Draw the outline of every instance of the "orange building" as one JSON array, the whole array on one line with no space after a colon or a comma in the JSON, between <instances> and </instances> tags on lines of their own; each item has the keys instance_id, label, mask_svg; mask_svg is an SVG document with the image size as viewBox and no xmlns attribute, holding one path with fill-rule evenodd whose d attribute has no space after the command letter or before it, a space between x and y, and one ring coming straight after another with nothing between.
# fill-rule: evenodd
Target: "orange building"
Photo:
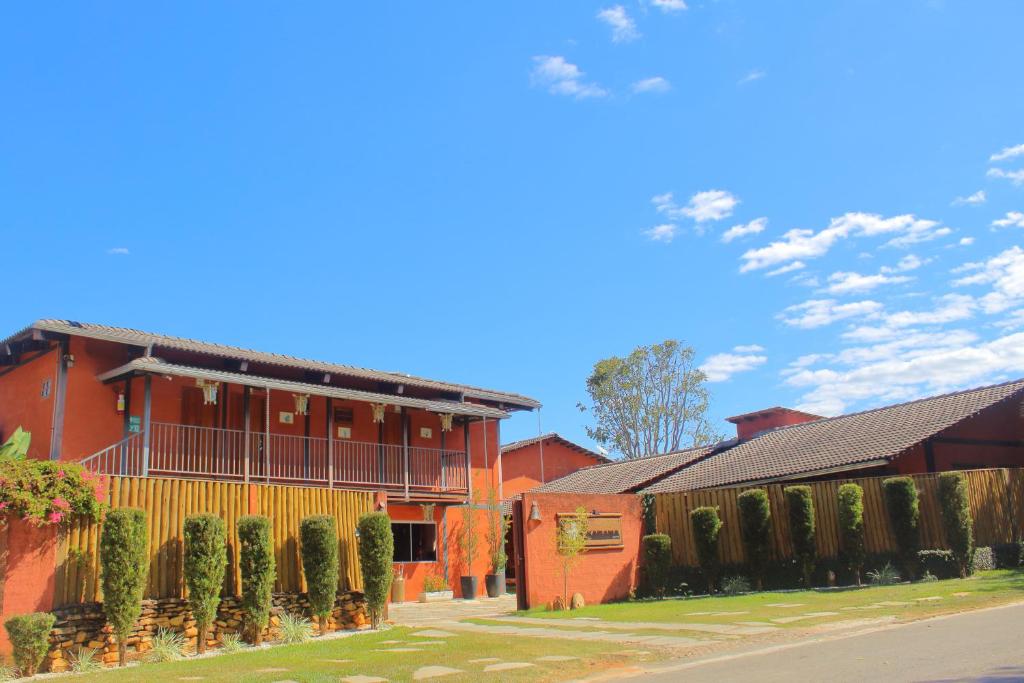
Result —
<instances>
[{"instance_id":1,"label":"orange building","mask_svg":"<svg viewBox=\"0 0 1024 683\"><path fill-rule=\"evenodd\" d=\"M40 320L0 343L0 437L4 438L20 425L32 433L30 457L79 462L99 474L200 479L375 491L394 521L396 571L406 576L408 593L414 600L428 574L444 575L459 594L458 575L470 573L460 564L448 517L449 507L466 503L500 487L500 422L512 411L538 409L539 402L517 394L150 333L64 320ZM485 558L474 561L473 575L486 574Z\"/></svg>"},{"instance_id":2,"label":"orange building","mask_svg":"<svg viewBox=\"0 0 1024 683\"><path fill-rule=\"evenodd\" d=\"M583 468L611 461L605 456L587 449L553 432L544 435L515 442L502 446L501 452L503 496L507 499Z\"/></svg>"}]
</instances>

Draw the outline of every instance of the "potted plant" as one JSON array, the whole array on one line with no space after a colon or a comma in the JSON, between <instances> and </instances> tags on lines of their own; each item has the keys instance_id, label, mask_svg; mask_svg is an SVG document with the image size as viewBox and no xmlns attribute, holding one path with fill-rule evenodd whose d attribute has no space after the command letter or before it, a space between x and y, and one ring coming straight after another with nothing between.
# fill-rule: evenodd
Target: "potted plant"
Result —
<instances>
[{"instance_id":1,"label":"potted plant","mask_svg":"<svg viewBox=\"0 0 1024 683\"><path fill-rule=\"evenodd\" d=\"M510 519L503 512L494 489L490 489L488 496L488 522L486 539L488 546L490 566L490 573L485 575L485 587L488 598L495 598L504 594L506 590L505 570L507 562L507 555L505 551L505 541Z\"/></svg>"},{"instance_id":2,"label":"potted plant","mask_svg":"<svg viewBox=\"0 0 1024 683\"><path fill-rule=\"evenodd\" d=\"M472 501L463 510L463 521L459 531L459 540L463 553L465 572L460 578L460 586L463 599L475 599L478 593L478 577L472 574L472 565L477 553L478 547L477 530L473 510Z\"/></svg>"},{"instance_id":3,"label":"potted plant","mask_svg":"<svg viewBox=\"0 0 1024 683\"><path fill-rule=\"evenodd\" d=\"M423 592L419 594L419 602L424 603L442 601L448 601L453 599L453 593L444 577L437 574L431 574L426 577L424 581L424 588Z\"/></svg>"}]
</instances>

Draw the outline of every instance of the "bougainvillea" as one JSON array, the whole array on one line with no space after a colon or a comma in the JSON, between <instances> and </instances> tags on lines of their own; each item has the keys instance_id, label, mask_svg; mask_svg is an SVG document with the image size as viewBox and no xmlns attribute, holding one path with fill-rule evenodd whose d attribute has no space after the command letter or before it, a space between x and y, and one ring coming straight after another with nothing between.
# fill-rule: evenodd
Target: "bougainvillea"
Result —
<instances>
[{"instance_id":1,"label":"bougainvillea","mask_svg":"<svg viewBox=\"0 0 1024 683\"><path fill-rule=\"evenodd\" d=\"M33 459L18 459L3 457L0 461L0 525L6 513L37 525L59 524L67 520L69 515L80 515L97 521L102 511L105 488L103 477L84 470L77 464Z\"/></svg>"}]
</instances>

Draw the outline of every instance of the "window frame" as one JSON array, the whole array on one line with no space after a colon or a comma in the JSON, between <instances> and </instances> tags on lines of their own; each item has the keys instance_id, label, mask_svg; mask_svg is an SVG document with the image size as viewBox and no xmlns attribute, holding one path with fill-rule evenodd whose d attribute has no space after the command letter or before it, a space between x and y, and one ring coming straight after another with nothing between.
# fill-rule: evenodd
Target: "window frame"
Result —
<instances>
[{"instance_id":1,"label":"window frame","mask_svg":"<svg viewBox=\"0 0 1024 683\"><path fill-rule=\"evenodd\" d=\"M392 563L395 564L435 564L439 561L439 552L437 548L439 537L438 523L436 521L418 520L397 520L391 519L391 525L413 525L432 526L434 529L435 540L434 544L435 546L434 550L435 558L432 560L400 560L394 559L394 553ZM413 555L414 544L413 535L410 528L409 539L409 545L408 549L410 559Z\"/></svg>"}]
</instances>

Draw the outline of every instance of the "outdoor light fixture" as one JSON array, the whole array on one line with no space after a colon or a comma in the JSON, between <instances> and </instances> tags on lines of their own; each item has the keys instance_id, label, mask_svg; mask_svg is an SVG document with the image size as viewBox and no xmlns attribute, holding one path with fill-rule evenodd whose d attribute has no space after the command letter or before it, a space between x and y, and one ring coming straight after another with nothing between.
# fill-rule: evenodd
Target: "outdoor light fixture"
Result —
<instances>
[{"instance_id":1,"label":"outdoor light fixture","mask_svg":"<svg viewBox=\"0 0 1024 683\"><path fill-rule=\"evenodd\" d=\"M541 521L541 515L538 503L535 500L531 505L529 520L537 522Z\"/></svg>"},{"instance_id":2,"label":"outdoor light fixture","mask_svg":"<svg viewBox=\"0 0 1024 683\"><path fill-rule=\"evenodd\" d=\"M295 406L295 412L300 415L304 416L308 414L309 394L293 394Z\"/></svg>"}]
</instances>

